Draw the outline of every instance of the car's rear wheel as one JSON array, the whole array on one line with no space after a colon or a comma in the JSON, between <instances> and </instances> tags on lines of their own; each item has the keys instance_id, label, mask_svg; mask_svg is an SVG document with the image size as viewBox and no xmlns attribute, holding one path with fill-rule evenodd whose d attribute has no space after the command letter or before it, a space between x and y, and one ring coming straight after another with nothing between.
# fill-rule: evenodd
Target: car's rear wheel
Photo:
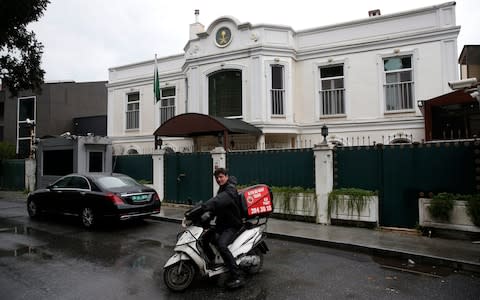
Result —
<instances>
[{"instance_id":1,"label":"car's rear wheel","mask_svg":"<svg viewBox=\"0 0 480 300\"><path fill-rule=\"evenodd\" d=\"M39 216L40 215L40 211L35 201L30 199L27 202L27 208L28 214L31 218L35 218Z\"/></svg>"},{"instance_id":2,"label":"car's rear wheel","mask_svg":"<svg viewBox=\"0 0 480 300\"><path fill-rule=\"evenodd\" d=\"M97 218L94 211L91 207L84 207L81 212L81 221L83 226L88 229L93 228L96 224L97 222Z\"/></svg>"}]
</instances>

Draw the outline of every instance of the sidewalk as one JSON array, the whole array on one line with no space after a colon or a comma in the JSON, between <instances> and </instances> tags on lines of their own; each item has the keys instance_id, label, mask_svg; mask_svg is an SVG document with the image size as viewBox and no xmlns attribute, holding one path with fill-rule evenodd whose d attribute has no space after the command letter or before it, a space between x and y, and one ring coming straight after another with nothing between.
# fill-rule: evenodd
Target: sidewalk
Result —
<instances>
[{"instance_id":1,"label":"sidewalk","mask_svg":"<svg viewBox=\"0 0 480 300\"><path fill-rule=\"evenodd\" d=\"M452 267L456 269L480 273L480 243L464 240L454 240L442 238L431 238L408 232L379 229L378 230L352 227L325 225L311 223L292 221L270 218L267 227L267 233L269 237L309 243L335 248L357 251L380 256L391 256L419 263L423 262L438 265ZM177 222L181 222L184 213L188 208L177 205L164 203L160 213L151 217L155 219Z\"/></svg>"}]
</instances>

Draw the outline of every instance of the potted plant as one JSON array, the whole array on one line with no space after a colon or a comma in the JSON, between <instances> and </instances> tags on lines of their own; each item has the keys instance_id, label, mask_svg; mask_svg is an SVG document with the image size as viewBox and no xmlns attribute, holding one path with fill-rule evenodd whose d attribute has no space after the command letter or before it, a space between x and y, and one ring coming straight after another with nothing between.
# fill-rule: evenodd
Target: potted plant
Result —
<instances>
[{"instance_id":1,"label":"potted plant","mask_svg":"<svg viewBox=\"0 0 480 300\"><path fill-rule=\"evenodd\" d=\"M338 189L335 189L330 192L328 196L328 209L327 213L329 219L338 219L371 222L378 222L378 196L376 191L373 191L356 188L342 188Z\"/></svg>"},{"instance_id":2,"label":"potted plant","mask_svg":"<svg viewBox=\"0 0 480 300\"><path fill-rule=\"evenodd\" d=\"M440 193L435 195L431 194L426 199L422 193L419 199L419 225L428 228L434 228L456 230L474 232L480 232L480 194L468 195L464 195L448 193Z\"/></svg>"}]
</instances>

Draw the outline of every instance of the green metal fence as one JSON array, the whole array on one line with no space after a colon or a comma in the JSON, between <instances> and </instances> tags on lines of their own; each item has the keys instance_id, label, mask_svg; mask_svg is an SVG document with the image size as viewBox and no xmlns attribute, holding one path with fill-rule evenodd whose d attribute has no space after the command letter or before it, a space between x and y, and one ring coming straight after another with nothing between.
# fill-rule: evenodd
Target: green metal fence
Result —
<instances>
[{"instance_id":1,"label":"green metal fence","mask_svg":"<svg viewBox=\"0 0 480 300\"><path fill-rule=\"evenodd\" d=\"M239 184L244 185L259 183L264 183L273 186L284 186L310 188L315 188L315 172L313 151L311 148L299 149L275 150L255 151L227 152L227 165L230 175L237 177Z\"/></svg>"},{"instance_id":2,"label":"green metal fence","mask_svg":"<svg viewBox=\"0 0 480 300\"><path fill-rule=\"evenodd\" d=\"M125 155L121 156L113 156L113 171L116 173L120 173L125 174L135 179L144 183L153 183L153 164L152 155Z\"/></svg>"},{"instance_id":3,"label":"green metal fence","mask_svg":"<svg viewBox=\"0 0 480 300\"><path fill-rule=\"evenodd\" d=\"M5 190L25 190L25 161L22 159L9 159L7 160L0 160L0 189Z\"/></svg>"},{"instance_id":4,"label":"green metal fence","mask_svg":"<svg viewBox=\"0 0 480 300\"><path fill-rule=\"evenodd\" d=\"M380 225L385 226L411 228L415 227L418 221L418 200L420 192L429 193L446 192L464 194L470 194L475 192L475 169L474 164L476 147L474 142L449 142L451 143L406 144L382 146L342 147L336 148L334 155L334 188L353 187L379 191L379 202Z\"/></svg>"},{"instance_id":5,"label":"green metal fence","mask_svg":"<svg viewBox=\"0 0 480 300\"><path fill-rule=\"evenodd\" d=\"M170 202L184 204L195 204L210 199L213 195L213 185L212 162L211 153L197 152L195 153L171 153L165 154L165 167L164 171L165 183L165 201Z\"/></svg>"}]
</instances>

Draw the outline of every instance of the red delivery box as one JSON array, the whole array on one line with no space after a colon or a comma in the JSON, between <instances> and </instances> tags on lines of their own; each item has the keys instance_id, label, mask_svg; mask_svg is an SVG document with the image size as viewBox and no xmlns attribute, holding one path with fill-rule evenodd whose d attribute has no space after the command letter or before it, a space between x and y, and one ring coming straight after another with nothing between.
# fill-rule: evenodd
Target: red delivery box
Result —
<instances>
[{"instance_id":1,"label":"red delivery box","mask_svg":"<svg viewBox=\"0 0 480 300\"><path fill-rule=\"evenodd\" d=\"M244 214L246 218L250 218L258 216L266 216L272 213L274 208L273 205L273 195L271 191L270 187L264 184L259 184L257 185L251 186L243 189L239 191L239 194Z\"/></svg>"}]
</instances>

